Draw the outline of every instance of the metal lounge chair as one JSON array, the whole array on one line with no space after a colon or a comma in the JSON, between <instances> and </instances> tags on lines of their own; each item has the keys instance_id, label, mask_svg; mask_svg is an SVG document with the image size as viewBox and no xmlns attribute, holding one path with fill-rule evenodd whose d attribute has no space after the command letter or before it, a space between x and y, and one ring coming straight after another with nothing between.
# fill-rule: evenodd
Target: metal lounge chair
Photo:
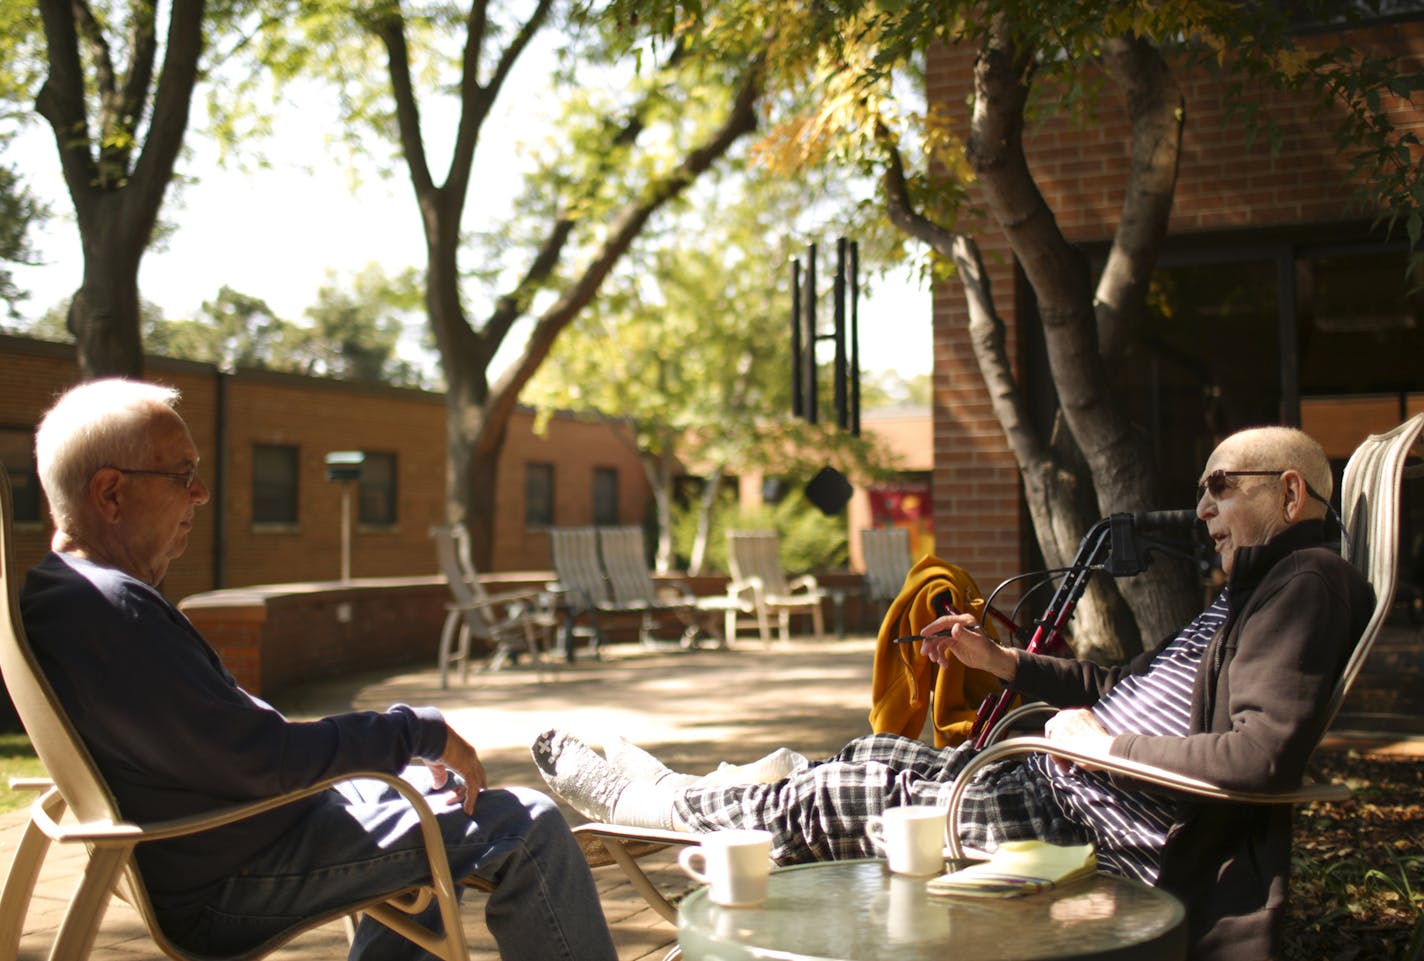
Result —
<instances>
[{"instance_id":1,"label":"metal lounge chair","mask_svg":"<svg viewBox=\"0 0 1424 961\"><path fill-rule=\"evenodd\" d=\"M817 641L825 634L822 602L828 595L819 586L814 576L805 575L788 580L781 565L777 535L770 530L729 530L727 534L728 552L732 578L728 588L728 596L751 603L755 619L729 618L728 643L734 641L735 629L754 623L764 644L771 644L770 617L774 613L777 618L780 639L785 641L790 639L790 617L792 613L810 613Z\"/></svg>"},{"instance_id":2,"label":"metal lounge chair","mask_svg":"<svg viewBox=\"0 0 1424 961\"><path fill-rule=\"evenodd\" d=\"M572 660L574 653L574 639L580 631L590 638L591 653L596 657L604 636L598 620L598 611L612 608L611 595L598 558L597 531L592 527L549 528L549 537L551 559L557 580L549 585L565 618L562 644L565 657ZM577 621L585 616L589 622L587 628L578 628Z\"/></svg>"},{"instance_id":3,"label":"metal lounge chair","mask_svg":"<svg viewBox=\"0 0 1424 961\"><path fill-rule=\"evenodd\" d=\"M686 584L676 581L668 582L660 587L654 582L645 554L643 530L636 526L598 527L599 553L610 590L613 604L623 610L643 612L643 620L640 636L644 645L657 646L659 642L653 635L655 615L666 612L677 616L684 626L679 644L685 648L695 641L698 631L696 616L698 599Z\"/></svg>"},{"instance_id":4,"label":"metal lounge chair","mask_svg":"<svg viewBox=\"0 0 1424 961\"><path fill-rule=\"evenodd\" d=\"M1370 436L1353 454L1345 470L1341 496L1341 510L1346 536L1342 545L1345 556L1369 579L1376 595L1376 608L1334 688L1322 730L1329 728L1367 657L1392 607L1398 582L1400 491L1402 478L1424 476L1424 465L1405 466L1411 449L1424 433L1424 413L1418 414L1387 433ZM1052 712L1052 708L1034 702L1004 715L990 733L987 746L961 772L949 802L947 841L953 857L966 856L957 836L963 789L982 768L1006 757L1034 753L1045 753L1120 774L1148 784L1216 801L1240 803L1286 804L1347 800L1353 792L1345 783L1305 783L1286 791L1261 793L1233 790L1190 776L1118 758L1098 756L1065 748L1038 736L1003 738L1003 733L1033 713Z\"/></svg>"},{"instance_id":5,"label":"metal lounge chair","mask_svg":"<svg viewBox=\"0 0 1424 961\"><path fill-rule=\"evenodd\" d=\"M875 607L878 620L883 618L889 607L905 585L905 580L913 565L911 556L908 531L903 528L892 527L861 530L862 553L865 566L865 588L867 602Z\"/></svg>"},{"instance_id":6,"label":"metal lounge chair","mask_svg":"<svg viewBox=\"0 0 1424 961\"><path fill-rule=\"evenodd\" d=\"M170 941L159 926L133 856L136 844L196 833L247 818L316 793L345 778L325 780L304 789L192 817L142 824L126 821L79 735L40 669L27 640L18 607L19 575L11 541L13 511L9 478L0 467L0 605L0 669L21 720L52 781L29 781L18 786L44 791L30 808L30 819L15 850L0 895L0 959L15 959L27 910L41 864L51 842L84 849L88 859L49 953L50 961L80 961L88 956L111 896L116 893L136 909L156 946L170 957L184 961L200 961ZM304 931L357 912L364 912L446 961L466 961L468 956L455 888L438 824L417 789L389 774L374 772L352 776L379 779L401 792L420 819L432 881L429 886L399 890L314 917L237 958L261 958ZM439 937L415 922L408 913L423 909L433 897L438 903L445 934ZM66 808L74 817L61 823Z\"/></svg>"},{"instance_id":7,"label":"metal lounge chair","mask_svg":"<svg viewBox=\"0 0 1424 961\"><path fill-rule=\"evenodd\" d=\"M548 595L538 591L524 591L490 594L485 588L472 562L468 532L464 525L433 526L430 533L435 542L438 563L452 593L440 638L438 656L441 688L447 687L449 669L454 664L460 664L462 682L467 680L472 637L479 638L494 648L484 666L486 670L495 670L522 651L526 651L539 679L541 643L546 644L556 621Z\"/></svg>"},{"instance_id":8,"label":"metal lounge chair","mask_svg":"<svg viewBox=\"0 0 1424 961\"><path fill-rule=\"evenodd\" d=\"M642 534L636 527L596 528L591 526L549 529L551 558L558 581L550 586L566 616L564 646L566 656L572 656L574 636L579 629L591 636L595 653L605 638L599 615L636 615L640 617L640 640L647 646L657 646L655 632L658 614L665 611L694 611L696 603L688 589L685 599L670 603L660 600L642 554ZM690 631L696 628L690 615L683 618ZM587 617L588 628L577 628L577 620ZM614 563L605 570L610 556Z\"/></svg>"}]
</instances>

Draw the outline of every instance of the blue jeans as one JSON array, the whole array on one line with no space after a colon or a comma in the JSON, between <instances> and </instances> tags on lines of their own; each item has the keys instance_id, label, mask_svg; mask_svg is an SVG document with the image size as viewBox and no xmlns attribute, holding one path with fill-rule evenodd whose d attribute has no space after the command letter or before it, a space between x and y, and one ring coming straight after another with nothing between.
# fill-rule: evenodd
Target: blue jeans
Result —
<instances>
[{"instance_id":1,"label":"blue jeans","mask_svg":"<svg viewBox=\"0 0 1424 961\"><path fill-rule=\"evenodd\" d=\"M190 951L229 956L264 942L306 918L358 900L430 879L416 816L405 801L379 781L347 783L323 796L326 802L234 876L205 891L201 906L162 919L167 934ZM486 922L503 958L513 961L616 961L616 954L588 866L561 813L547 797L529 789L486 790L479 797L471 818L447 792L426 794L441 826L452 873L457 878L474 876L496 885L486 903ZM431 957L428 953L368 917L359 924L349 955L350 961L390 961ZM433 903L418 919L433 930L441 930L437 906ZM426 773L423 768L412 768L411 781Z\"/></svg>"}]
</instances>

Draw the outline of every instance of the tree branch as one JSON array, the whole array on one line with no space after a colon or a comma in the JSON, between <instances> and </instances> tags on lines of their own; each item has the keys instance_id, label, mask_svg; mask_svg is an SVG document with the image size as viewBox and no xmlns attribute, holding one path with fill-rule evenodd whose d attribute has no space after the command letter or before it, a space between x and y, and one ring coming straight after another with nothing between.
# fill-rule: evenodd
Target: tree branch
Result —
<instances>
[{"instance_id":1,"label":"tree branch","mask_svg":"<svg viewBox=\"0 0 1424 961\"><path fill-rule=\"evenodd\" d=\"M1096 294L1095 301L1100 348L1104 356L1113 357L1121 352L1124 327L1142 314L1160 246L1167 234L1177 178L1185 110L1182 94L1175 87L1168 67L1154 47L1139 38L1114 38L1103 43L1103 65L1124 92L1132 135L1132 158L1120 220Z\"/></svg>"},{"instance_id":2,"label":"tree branch","mask_svg":"<svg viewBox=\"0 0 1424 961\"><path fill-rule=\"evenodd\" d=\"M150 0L132 5L129 38L130 61L124 82L109 100L110 112L103 120L103 126L109 135L105 139L114 145L100 145L107 155L105 163L126 172L131 159L138 130L142 124L153 77L153 67L156 54L156 5Z\"/></svg>"},{"instance_id":3,"label":"tree branch","mask_svg":"<svg viewBox=\"0 0 1424 961\"><path fill-rule=\"evenodd\" d=\"M36 110L49 124L54 135L64 177L82 223L88 209L81 201L92 191L95 178L94 159L91 153L84 97L84 78L79 56L74 7L66 0L39 0L46 40L47 76L36 98Z\"/></svg>"},{"instance_id":4,"label":"tree branch","mask_svg":"<svg viewBox=\"0 0 1424 961\"><path fill-rule=\"evenodd\" d=\"M564 214L558 217L550 229L528 269L513 290L499 297L494 310L483 328L485 338L496 350L512 327L527 310L533 295L557 267L563 249L578 221L574 217ZM652 92L645 95L632 109L619 129L609 138L608 145L597 166L588 176L585 182L586 192L594 192L604 178L604 174L611 171L623 149L634 144L645 128L645 115L660 94ZM662 70L670 69L684 57L683 45L679 43L674 48ZM568 203L564 209L571 209L576 204Z\"/></svg>"},{"instance_id":5,"label":"tree branch","mask_svg":"<svg viewBox=\"0 0 1424 961\"><path fill-rule=\"evenodd\" d=\"M887 129L878 127L877 135L888 156L882 181L890 221L911 236L921 240L942 256L953 261L964 289L969 315L968 330L976 359L990 396L992 406L1018 462L1027 469L1046 459L1044 444L1033 429L1014 376L1007 346L1006 325L995 307L992 291L978 246L972 239L942 227L916 210L910 197L901 155Z\"/></svg>"},{"instance_id":6,"label":"tree branch","mask_svg":"<svg viewBox=\"0 0 1424 961\"><path fill-rule=\"evenodd\" d=\"M404 32L404 21L398 9L369 26L387 49L389 75L391 80L400 140L415 193L424 208L427 195L435 190L421 134L420 111L410 72L408 47Z\"/></svg>"},{"instance_id":7,"label":"tree branch","mask_svg":"<svg viewBox=\"0 0 1424 961\"><path fill-rule=\"evenodd\" d=\"M193 91L197 83L203 39L202 31L206 0L179 0L172 4L163 67L154 96L153 116L131 179L131 192L126 192L125 208L136 220L129 225L143 246L147 245L186 134Z\"/></svg>"},{"instance_id":8,"label":"tree branch","mask_svg":"<svg viewBox=\"0 0 1424 961\"><path fill-rule=\"evenodd\" d=\"M486 422L502 423L512 411L520 391L550 351L557 335L595 295L599 286L654 212L681 192L729 149L738 138L757 127L756 103L761 94L765 77L765 59L760 55L749 64L725 120L704 143L690 150L678 167L660 178L615 216L604 239L591 261L562 296L541 315L520 358L506 370L492 390Z\"/></svg>"}]
</instances>

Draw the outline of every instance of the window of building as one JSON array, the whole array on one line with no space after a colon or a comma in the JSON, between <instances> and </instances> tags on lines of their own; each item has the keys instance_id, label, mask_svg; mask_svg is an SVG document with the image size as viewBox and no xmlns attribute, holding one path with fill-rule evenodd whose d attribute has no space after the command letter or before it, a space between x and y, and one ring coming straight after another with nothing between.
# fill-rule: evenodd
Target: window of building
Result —
<instances>
[{"instance_id":1,"label":"window of building","mask_svg":"<svg viewBox=\"0 0 1424 961\"><path fill-rule=\"evenodd\" d=\"M554 465L546 463L527 463L526 468L525 491L525 522L527 527L545 527L552 526L554 522Z\"/></svg>"},{"instance_id":2,"label":"window of building","mask_svg":"<svg viewBox=\"0 0 1424 961\"><path fill-rule=\"evenodd\" d=\"M13 498L14 520L18 523L41 521L42 501L33 451L33 429L28 427L18 428L0 428L0 459L9 477Z\"/></svg>"},{"instance_id":3,"label":"window of building","mask_svg":"<svg viewBox=\"0 0 1424 961\"><path fill-rule=\"evenodd\" d=\"M616 469L599 467L593 469L593 521L595 525L613 526L619 524L619 498L618 473Z\"/></svg>"},{"instance_id":4,"label":"window of building","mask_svg":"<svg viewBox=\"0 0 1424 961\"><path fill-rule=\"evenodd\" d=\"M296 524L298 519L298 447L291 445L255 444L253 448L252 519L253 524Z\"/></svg>"},{"instance_id":5,"label":"window of building","mask_svg":"<svg viewBox=\"0 0 1424 961\"><path fill-rule=\"evenodd\" d=\"M366 451L358 487L358 523L369 525L392 526L397 523L397 454Z\"/></svg>"}]
</instances>

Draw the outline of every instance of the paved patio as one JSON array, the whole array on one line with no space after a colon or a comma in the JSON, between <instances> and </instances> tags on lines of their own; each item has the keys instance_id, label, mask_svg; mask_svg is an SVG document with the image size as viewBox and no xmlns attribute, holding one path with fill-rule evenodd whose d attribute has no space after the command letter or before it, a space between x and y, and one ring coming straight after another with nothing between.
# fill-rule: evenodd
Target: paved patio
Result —
<instances>
[{"instance_id":1,"label":"paved patio","mask_svg":"<svg viewBox=\"0 0 1424 961\"><path fill-rule=\"evenodd\" d=\"M683 770L708 770L721 760L746 762L788 743L814 756L836 750L848 739L866 731L873 638L862 636L816 644L804 638L766 648L745 641L739 649L657 653L629 644L611 646L602 661L583 660L548 671L541 680L526 668L471 674L466 684L456 678L449 689L441 691L434 669L326 679L272 698L288 716L309 717L353 709L383 709L395 702L438 705L482 754L493 784L543 785L528 755L528 745L539 732L554 725L579 731L596 746L609 734L620 733ZM675 941L675 929L647 908L615 866L597 868L594 874L623 961L660 958ZM19 959L37 961L44 957L74 884L80 861L77 855L51 851L26 922ZM96 961L121 961L159 957L132 911L117 899L107 912L93 956ZM287 960L344 957L346 940L340 924L332 924L298 938L272 957ZM1397 752L1422 753L1418 714L1413 716L1415 737L1351 732L1336 739ZM478 894L470 896L464 915L473 958L494 959L498 956L483 926ZM644 861L657 867L655 880L670 891L691 887L667 852ZM6 865L26 815L23 810L0 816L0 861ZM1394 643L1419 658L1420 634L1412 630L1399 632ZM572 824L583 819L566 809Z\"/></svg>"}]
</instances>

